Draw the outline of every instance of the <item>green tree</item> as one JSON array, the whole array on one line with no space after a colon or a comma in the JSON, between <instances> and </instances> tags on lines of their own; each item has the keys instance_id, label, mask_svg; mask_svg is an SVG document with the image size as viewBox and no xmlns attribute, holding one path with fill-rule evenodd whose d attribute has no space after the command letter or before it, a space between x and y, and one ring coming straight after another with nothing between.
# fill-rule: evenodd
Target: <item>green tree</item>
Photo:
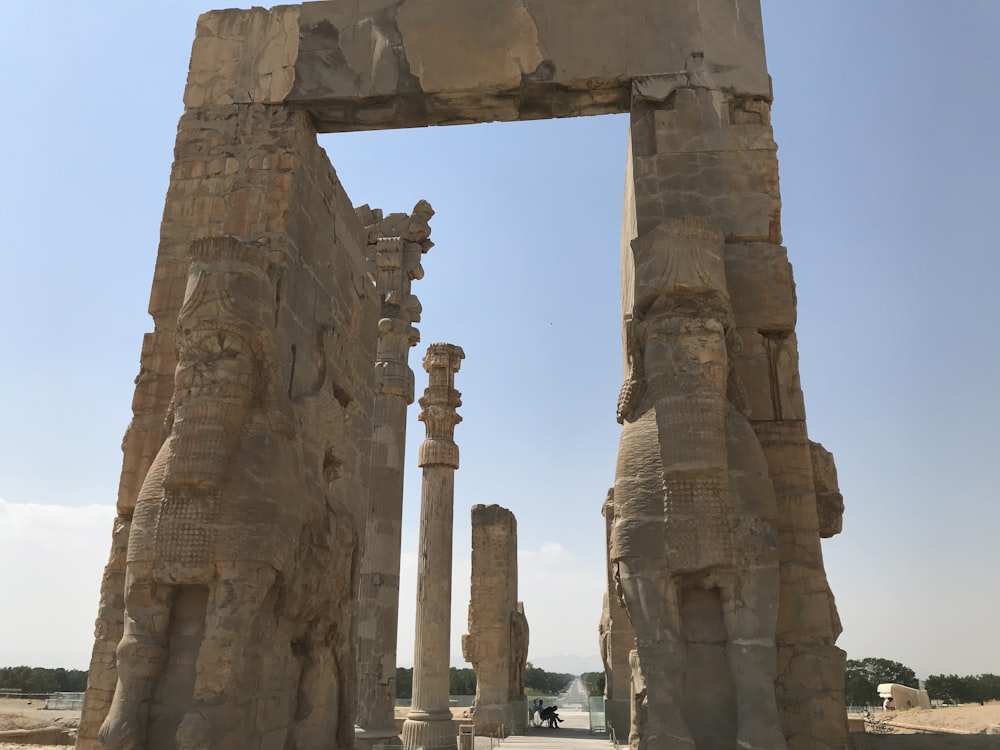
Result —
<instances>
[{"instance_id":1,"label":"green tree","mask_svg":"<svg viewBox=\"0 0 1000 750\"><path fill-rule=\"evenodd\" d=\"M395 692L396 698L404 699L408 699L412 698L412 690L413 668L396 667L396 688Z\"/></svg>"},{"instance_id":2,"label":"green tree","mask_svg":"<svg viewBox=\"0 0 1000 750\"><path fill-rule=\"evenodd\" d=\"M983 699L985 701L1000 700L1000 675L987 673L977 676L981 684Z\"/></svg>"},{"instance_id":3,"label":"green tree","mask_svg":"<svg viewBox=\"0 0 1000 750\"><path fill-rule=\"evenodd\" d=\"M477 679L474 670L470 668L458 668L450 667L449 692L452 695L475 695L477 687Z\"/></svg>"},{"instance_id":4,"label":"green tree","mask_svg":"<svg viewBox=\"0 0 1000 750\"><path fill-rule=\"evenodd\" d=\"M944 701L950 703L971 703L976 702L983 703L987 701L1000 699L1000 676L989 674L981 674L977 676L960 676L953 674L949 675L930 675L925 682L925 687L931 699Z\"/></svg>"},{"instance_id":5,"label":"green tree","mask_svg":"<svg viewBox=\"0 0 1000 750\"><path fill-rule=\"evenodd\" d=\"M85 691L87 683L87 672L82 670L68 670L61 668L56 668L53 672L57 685L58 692L81 692Z\"/></svg>"},{"instance_id":6,"label":"green tree","mask_svg":"<svg viewBox=\"0 0 1000 750\"><path fill-rule=\"evenodd\" d=\"M557 695L565 691L576 677L575 675L563 673L551 673L533 666L529 661L525 669L525 692L529 695Z\"/></svg>"},{"instance_id":7,"label":"green tree","mask_svg":"<svg viewBox=\"0 0 1000 750\"><path fill-rule=\"evenodd\" d=\"M847 660L845 676L845 696L847 704L856 706L873 705L879 702L877 688L879 684L894 683L916 688L920 685L913 670L900 663L885 659L868 657L860 660Z\"/></svg>"},{"instance_id":8,"label":"green tree","mask_svg":"<svg viewBox=\"0 0 1000 750\"><path fill-rule=\"evenodd\" d=\"M587 672L580 675L580 678L590 696L603 696L605 692L606 676L604 672Z\"/></svg>"},{"instance_id":9,"label":"green tree","mask_svg":"<svg viewBox=\"0 0 1000 750\"><path fill-rule=\"evenodd\" d=\"M8 667L0 669L0 687L13 689L17 689L26 694L47 694L55 692L80 692L86 688L87 672L79 670L71 670L31 667L22 665L15 667Z\"/></svg>"},{"instance_id":10,"label":"green tree","mask_svg":"<svg viewBox=\"0 0 1000 750\"><path fill-rule=\"evenodd\" d=\"M961 690L959 682L960 678L956 675L929 675L925 682L925 687L931 700L938 700L947 703L958 703Z\"/></svg>"}]
</instances>

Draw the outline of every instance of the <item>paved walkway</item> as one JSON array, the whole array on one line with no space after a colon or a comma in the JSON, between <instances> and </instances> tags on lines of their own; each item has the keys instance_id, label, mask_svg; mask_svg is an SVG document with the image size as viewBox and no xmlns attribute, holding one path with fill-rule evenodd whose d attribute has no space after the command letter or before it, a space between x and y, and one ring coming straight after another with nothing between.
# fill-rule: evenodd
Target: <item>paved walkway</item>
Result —
<instances>
[{"instance_id":1,"label":"paved walkway","mask_svg":"<svg viewBox=\"0 0 1000 750\"><path fill-rule=\"evenodd\" d=\"M595 734L589 730L589 714L584 711L577 711L559 708L559 716L565 720L557 730L546 727L530 728L528 735L513 735L500 742L487 737L476 737L475 750L615 750L606 733Z\"/></svg>"}]
</instances>

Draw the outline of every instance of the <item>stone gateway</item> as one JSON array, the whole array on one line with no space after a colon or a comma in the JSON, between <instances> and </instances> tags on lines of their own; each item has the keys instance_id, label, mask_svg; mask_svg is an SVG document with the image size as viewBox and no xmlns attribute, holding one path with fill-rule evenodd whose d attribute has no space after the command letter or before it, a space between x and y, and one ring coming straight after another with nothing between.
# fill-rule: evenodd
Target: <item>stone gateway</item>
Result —
<instances>
[{"instance_id":1,"label":"stone gateway","mask_svg":"<svg viewBox=\"0 0 1000 750\"><path fill-rule=\"evenodd\" d=\"M825 574L819 539L838 532L843 508L832 455L808 437L798 371L794 281L782 240L776 149L770 123L771 94L758 0L372 0L332 1L206 13L198 20L163 218L149 307L154 329L145 337L128 430L110 556L104 575L79 748L347 749L356 742L357 690L387 705L393 646L397 553L364 549L394 539L399 462L385 454L399 444L399 415L413 397L406 357L420 310L408 291L428 242L429 203L386 222L368 207L354 209L316 137L318 133L623 113L631 116L621 253L624 377L618 412L622 433L612 496L607 507L609 595L605 631L617 705L630 693L630 744L638 750L730 748L840 750L847 740L840 624ZM374 738L384 733L388 705L359 717ZM452 468L443 452L420 463ZM634 632L629 654L611 640ZM375 424L398 432L372 440ZM457 361L458 348L433 356Z\"/></svg>"}]
</instances>

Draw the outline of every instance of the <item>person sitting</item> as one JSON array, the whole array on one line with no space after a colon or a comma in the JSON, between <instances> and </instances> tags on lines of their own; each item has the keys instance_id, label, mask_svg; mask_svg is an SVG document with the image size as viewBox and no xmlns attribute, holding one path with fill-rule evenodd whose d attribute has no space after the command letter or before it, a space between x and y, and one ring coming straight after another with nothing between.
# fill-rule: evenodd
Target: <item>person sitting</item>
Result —
<instances>
[{"instance_id":1,"label":"person sitting","mask_svg":"<svg viewBox=\"0 0 1000 750\"><path fill-rule=\"evenodd\" d=\"M564 721L557 715L557 706L554 705L544 708L540 714L543 724L547 721L550 728L558 728L558 724Z\"/></svg>"},{"instance_id":2,"label":"person sitting","mask_svg":"<svg viewBox=\"0 0 1000 750\"><path fill-rule=\"evenodd\" d=\"M530 716L532 725L537 727L542 725L541 713L544 709L542 698L532 702Z\"/></svg>"}]
</instances>

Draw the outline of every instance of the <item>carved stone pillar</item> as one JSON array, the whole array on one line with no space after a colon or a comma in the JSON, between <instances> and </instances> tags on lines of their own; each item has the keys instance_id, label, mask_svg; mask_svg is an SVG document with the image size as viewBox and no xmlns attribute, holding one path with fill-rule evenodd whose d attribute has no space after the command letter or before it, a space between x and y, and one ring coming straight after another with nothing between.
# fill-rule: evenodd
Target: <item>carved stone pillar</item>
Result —
<instances>
[{"instance_id":1,"label":"carved stone pillar","mask_svg":"<svg viewBox=\"0 0 1000 750\"><path fill-rule=\"evenodd\" d=\"M615 518L614 503L614 491L612 487L601 510L606 524L607 591L604 598L601 622L599 627L600 649L605 672L605 713L607 725L614 728L617 737L624 740L629 735L631 723L630 715L631 707L632 681L629 653L635 648L635 633L620 595L614 566L610 558L611 540Z\"/></svg>"},{"instance_id":2,"label":"carved stone pillar","mask_svg":"<svg viewBox=\"0 0 1000 750\"><path fill-rule=\"evenodd\" d=\"M375 392L369 513L366 528L366 541L362 564L359 603L359 678L356 743L363 746L400 744L394 716L396 684L395 679L406 420L407 407L413 402L414 378L408 363L409 350L419 342L419 331L411 324L420 321L421 304L410 292L412 280L422 278L421 255L431 247L429 221L434 212L426 201L420 201L410 214L393 214L383 219L380 212L363 207L357 212L369 233L369 249L377 267L376 290L381 301L377 358L375 364Z\"/></svg>"},{"instance_id":3,"label":"carved stone pillar","mask_svg":"<svg viewBox=\"0 0 1000 750\"><path fill-rule=\"evenodd\" d=\"M724 746L798 750L839 750L847 740L843 709L843 653L834 645L839 628L823 568L814 476L798 374L794 284L781 237L777 158L771 129L769 93L727 88L702 51L692 52L684 73L633 78L630 145L623 238L622 293L627 375L620 417L624 422L615 490L615 557L628 612L636 630L634 743L642 750L706 747L720 738Z\"/></svg>"},{"instance_id":4,"label":"carved stone pillar","mask_svg":"<svg viewBox=\"0 0 1000 750\"><path fill-rule=\"evenodd\" d=\"M303 247L297 265L273 246L221 235L191 242L184 297L176 318L174 389L166 420L167 434L136 496L125 556L122 634L116 650L116 685L101 728L83 743L111 750L169 747L239 749L270 744L308 749L349 747L354 734L355 598L363 505L356 500L368 474L368 450L341 426L371 417L359 404L372 402L371 369L359 373L368 379L353 384L346 363L371 362L375 345L347 357L332 332L349 321L317 315L315 300L332 297L312 271L328 254L310 258ZM313 294L280 296L283 281ZM375 326L374 308L357 322ZM94 653L104 653L102 633ZM359 445L353 457L343 446Z\"/></svg>"},{"instance_id":5,"label":"carved stone pillar","mask_svg":"<svg viewBox=\"0 0 1000 750\"><path fill-rule=\"evenodd\" d=\"M450 633L454 473L459 465L459 450L453 438L455 425L462 421L456 410L461 404L460 392L454 389L454 377L465 355L459 346L443 343L429 345L422 365L429 375L429 385L419 402L422 409L419 419L425 423L426 437L420 448L418 464L423 468L417 594L412 708L403 726L403 744L406 748L451 746L457 733L449 708Z\"/></svg>"},{"instance_id":6,"label":"carved stone pillar","mask_svg":"<svg viewBox=\"0 0 1000 750\"><path fill-rule=\"evenodd\" d=\"M503 735L524 733L527 723L527 707L524 692L524 672L527 660L528 632L522 604L518 601L517 524L513 513L497 505L475 505L472 509L472 561L469 615L469 633L462 638L464 659L473 664L477 680L476 696L472 716L478 734Z\"/></svg>"}]
</instances>

